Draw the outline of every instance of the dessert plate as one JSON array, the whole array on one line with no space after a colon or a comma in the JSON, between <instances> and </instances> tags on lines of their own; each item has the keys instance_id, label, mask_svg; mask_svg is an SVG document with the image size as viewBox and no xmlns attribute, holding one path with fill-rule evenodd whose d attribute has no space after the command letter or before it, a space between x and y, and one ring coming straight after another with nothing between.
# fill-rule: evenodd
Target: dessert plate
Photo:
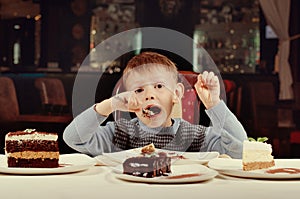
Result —
<instances>
[{"instance_id":1,"label":"dessert plate","mask_svg":"<svg viewBox=\"0 0 300 199\"><path fill-rule=\"evenodd\" d=\"M300 159L275 159L275 166L267 169L263 169L250 171L244 171L242 168L242 160L240 159L226 159L219 158L209 161L208 164L209 168L216 170L220 173L226 175L237 177L249 178L262 179L299 179L300 177ZM283 172L282 169L287 170L287 172ZM292 173L287 173L290 172Z\"/></svg>"},{"instance_id":2,"label":"dessert plate","mask_svg":"<svg viewBox=\"0 0 300 199\"><path fill-rule=\"evenodd\" d=\"M192 164L196 163L201 164L205 164L209 162L211 160L217 158L220 154L217 152L186 152L182 154L183 158L178 158L173 160L175 161L172 163L176 165L181 164Z\"/></svg>"},{"instance_id":3,"label":"dessert plate","mask_svg":"<svg viewBox=\"0 0 300 199\"><path fill-rule=\"evenodd\" d=\"M8 167L7 164L7 159L5 155L0 155L0 173L11 174L30 175L55 174L59 174L72 173L82 171L87 169L92 166L96 163L94 159L86 155L82 154L62 154L64 155L60 155L59 164L60 166L56 168L22 168Z\"/></svg>"},{"instance_id":4,"label":"dessert plate","mask_svg":"<svg viewBox=\"0 0 300 199\"><path fill-rule=\"evenodd\" d=\"M211 160L218 157L220 153L216 152L181 152L165 150L160 149L156 149L157 152L166 152L171 159L172 159L172 164L174 165L189 164L205 164L209 162ZM104 160L109 160L111 160L107 162L111 162L114 167L116 164L120 164L124 162L127 158L139 156L141 155L141 148L134 148L136 149L132 149L119 152L109 153L102 153L104 154L95 158L99 163L101 163L105 164ZM106 159L102 157L100 156L105 156Z\"/></svg>"},{"instance_id":5,"label":"dessert plate","mask_svg":"<svg viewBox=\"0 0 300 199\"><path fill-rule=\"evenodd\" d=\"M122 180L134 182L155 183L165 184L178 183L189 183L205 181L209 180L215 177L215 176L219 173L215 171L204 166L200 164L192 164L188 165L172 165L171 167L172 173L167 176L154 177L152 178L147 178L123 174L123 170L122 165L119 165L113 168L113 175L117 178Z\"/></svg>"}]
</instances>

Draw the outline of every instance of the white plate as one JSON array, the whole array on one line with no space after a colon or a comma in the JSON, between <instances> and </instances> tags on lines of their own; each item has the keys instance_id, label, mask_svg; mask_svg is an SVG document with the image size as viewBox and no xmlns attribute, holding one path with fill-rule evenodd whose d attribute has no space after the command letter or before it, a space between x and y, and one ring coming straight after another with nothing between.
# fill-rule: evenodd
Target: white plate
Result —
<instances>
[{"instance_id":1,"label":"white plate","mask_svg":"<svg viewBox=\"0 0 300 199\"><path fill-rule=\"evenodd\" d=\"M191 164L189 165L172 165L171 168L172 173L167 176L156 177L150 178L139 177L125 174L123 174L123 170L122 165L118 165L118 166L114 168L113 174L118 178L127 181L135 182L156 183L160 183L164 184L169 183L188 183L199 182L209 180L215 177L215 176L219 173L202 165L198 164Z\"/></svg>"},{"instance_id":2,"label":"white plate","mask_svg":"<svg viewBox=\"0 0 300 199\"><path fill-rule=\"evenodd\" d=\"M192 164L196 163L201 164L205 164L209 162L209 161L213 159L218 158L219 154L218 152L184 152L183 155L184 159L178 159L174 161L174 164Z\"/></svg>"},{"instance_id":3,"label":"white plate","mask_svg":"<svg viewBox=\"0 0 300 199\"><path fill-rule=\"evenodd\" d=\"M242 160L240 159L226 159L219 158L209 161L208 166L211 168L216 170L222 174L238 177L248 178L265 179L296 179L300 178L300 173L291 174L287 173L275 173L273 174L265 172L268 170L283 168L291 168L300 169L300 159L275 159L275 166L267 169L263 169L250 171L244 171L242 168Z\"/></svg>"},{"instance_id":4,"label":"white plate","mask_svg":"<svg viewBox=\"0 0 300 199\"><path fill-rule=\"evenodd\" d=\"M204 164L208 163L208 161L218 157L220 153L216 152L181 152L164 150L160 149L156 149L158 153L159 152L162 151L167 153L172 159L172 164L174 165L189 164L196 164L194 163L200 164ZM103 156L104 156L112 161L116 163L122 164L125 160L131 157L141 156L140 150L141 152L141 148L134 148L136 149L132 149L119 152L111 153L103 153L102 157ZM104 159L100 157L102 156L97 156L96 159L100 162Z\"/></svg>"},{"instance_id":5,"label":"white plate","mask_svg":"<svg viewBox=\"0 0 300 199\"><path fill-rule=\"evenodd\" d=\"M0 173L11 174L33 175L50 174L57 174L72 173L82 171L87 169L91 166L95 165L95 163L96 163L94 159L86 155L82 154L62 154L64 155L60 155L59 161L60 167L56 168L22 168L8 167L7 164L7 159L5 155L0 155Z\"/></svg>"}]
</instances>

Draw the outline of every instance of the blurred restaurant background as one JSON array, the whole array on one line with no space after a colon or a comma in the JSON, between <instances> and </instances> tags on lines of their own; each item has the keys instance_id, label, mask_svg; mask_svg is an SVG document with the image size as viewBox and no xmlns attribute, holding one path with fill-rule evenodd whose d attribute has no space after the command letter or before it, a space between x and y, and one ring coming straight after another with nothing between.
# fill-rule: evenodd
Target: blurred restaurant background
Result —
<instances>
[{"instance_id":1,"label":"blurred restaurant background","mask_svg":"<svg viewBox=\"0 0 300 199\"><path fill-rule=\"evenodd\" d=\"M0 153L4 153L4 137L7 132L32 128L42 131L59 132L61 153L74 152L65 145L61 139L63 130L77 113L72 112L72 96L74 83L79 67L83 72L80 77L82 82L88 82L101 74L94 102L98 102L111 96L115 86L128 60L133 56L143 50L143 35L139 31L128 43L128 47L140 47L140 51L134 50L121 56L115 60L90 61L88 65L82 65L85 58L99 44L115 34L135 28L144 27L160 27L178 31L194 39L194 44L190 46L190 54L193 58L193 65L180 56L170 52L156 49L159 52L166 55L176 63L180 71L201 72L200 49L204 48L213 59L226 83L226 100L230 108L241 122L251 137L267 136L272 144L275 156L283 158L300 157L300 149L300 43L299 39L300 29L299 17L300 1L295 0L136 0L0 0ZM209 125L209 121L202 106L200 112L200 124ZM82 111L92 105L88 103L78 108ZM107 52L115 50L107 46Z\"/></svg>"}]
</instances>

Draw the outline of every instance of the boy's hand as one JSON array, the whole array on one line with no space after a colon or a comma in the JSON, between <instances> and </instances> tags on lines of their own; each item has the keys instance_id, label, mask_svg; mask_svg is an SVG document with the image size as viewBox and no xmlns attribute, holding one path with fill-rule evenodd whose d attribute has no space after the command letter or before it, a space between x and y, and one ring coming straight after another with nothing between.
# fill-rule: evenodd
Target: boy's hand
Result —
<instances>
[{"instance_id":1,"label":"boy's hand","mask_svg":"<svg viewBox=\"0 0 300 199\"><path fill-rule=\"evenodd\" d=\"M204 104L206 108L207 109L208 109L214 106L220 102L220 85L218 77L212 72L210 72L204 71L203 73L198 75L198 80L195 85L195 88L200 99Z\"/></svg>"},{"instance_id":2,"label":"boy's hand","mask_svg":"<svg viewBox=\"0 0 300 199\"><path fill-rule=\"evenodd\" d=\"M111 104L113 110L127 111L131 112L135 112L141 110L141 104L136 96L135 92L129 91L125 92L123 92L112 97Z\"/></svg>"}]
</instances>

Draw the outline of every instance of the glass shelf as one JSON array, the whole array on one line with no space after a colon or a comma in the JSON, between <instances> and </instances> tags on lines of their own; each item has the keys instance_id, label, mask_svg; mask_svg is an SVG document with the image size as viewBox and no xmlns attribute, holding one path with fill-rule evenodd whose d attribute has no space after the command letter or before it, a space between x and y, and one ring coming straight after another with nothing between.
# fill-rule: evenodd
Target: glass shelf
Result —
<instances>
[{"instance_id":1,"label":"glass shelf","mask_svg":"<svg viewBox=\"0 0 300 199\"><path fill-rule=\"evenodd\" d=\"M260 36L258 27L258 23L230 23L232 24L202 25L197 25L194 34L194 39L195 43L194 48L194 53L195 59L194 66L196 71L202 68L200 61L197 57L199 57L199 49L204 48L208 53L214 61L219 68L222 73L233 73L231 72L240 73L255 73L255 66L259 64L260 52Z\"/></svg>"}]
</instances>

